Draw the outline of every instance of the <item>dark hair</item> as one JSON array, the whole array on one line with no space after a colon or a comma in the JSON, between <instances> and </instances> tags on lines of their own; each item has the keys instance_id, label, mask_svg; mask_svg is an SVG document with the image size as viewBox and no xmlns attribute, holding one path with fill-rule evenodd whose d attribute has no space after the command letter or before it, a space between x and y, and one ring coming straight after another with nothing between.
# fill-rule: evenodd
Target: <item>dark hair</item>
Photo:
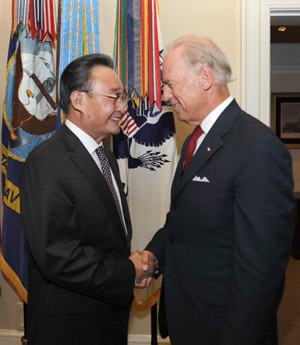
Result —
<instances>
[{"instance_id":1,"label":"dark hair","mask_svg":"<svg viewBox=\"0 0 300 345\"><path fill-rule=\"evenodd\" d=\"M60 106L64 113L67 114L69 109L70 101L70 96L73 91L78 90L88 90L91 73L91 71L94 67L101 66L108 67L112 69L114 68L113 60L107 55L103 54L90 54L78 58L74 60L69 64L65 68L61 76L60 83Z\"/></svg>"}]
</instances>

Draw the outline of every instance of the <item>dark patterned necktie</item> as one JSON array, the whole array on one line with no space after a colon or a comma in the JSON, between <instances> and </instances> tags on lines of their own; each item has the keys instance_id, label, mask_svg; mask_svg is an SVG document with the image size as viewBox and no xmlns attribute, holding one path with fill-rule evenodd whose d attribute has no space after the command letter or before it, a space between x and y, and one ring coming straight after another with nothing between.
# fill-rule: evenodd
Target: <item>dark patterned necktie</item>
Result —
<instances>
[{"instance_id":1,"label":"dark patterned necktie","mask_svg":"<svg viewBox=\"0 0 300 345\"><path fill-rule=\"evenodd\" d=\"M123 220L122 213L119 200L115 189L113 184L110 166L109 162L104 150L103 146L101 146L96 149L96 152L100 161L101 166L103 175L110 190L112 194L115 204L117 208L121 223L124 230L124 232L126 232L125 227Z\"/></svg>"},{"instance_id":2,"label":"dark patterned necktie","mask_svg":"<svg viewBox=\"0 0 300 345\"><path fill-rule=\"evenodd\" d=\"M193 156L199 137L204 133L201 127L200 126L196 126L194 130L190 140L188 144L185 156L184 170L186 170L187 167L189 163Z\"/></svg>"}]
</instances>

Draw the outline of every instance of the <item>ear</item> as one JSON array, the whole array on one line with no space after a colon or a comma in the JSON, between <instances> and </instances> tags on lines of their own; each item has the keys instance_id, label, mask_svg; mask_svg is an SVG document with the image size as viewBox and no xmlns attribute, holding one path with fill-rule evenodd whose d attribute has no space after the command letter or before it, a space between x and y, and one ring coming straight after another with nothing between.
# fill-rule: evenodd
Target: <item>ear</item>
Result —
<instances>
[{"instance_id":1,"label":"ear","mask_svg":"<svg viewBox=\"0 0 300 345\"><path fill-rule=\"evenodd\" d=\"M85 97L87 96L85 93L77 91L73 91L70 96L70 99L72 107L77 111L81 113L83 113L83 109L85 102Z\"/></svg>"},{"instance_id":2,"label":"ear","mask_svg":"<svg viewBox=\"0 0 300 345\"><path fill-rule=\"evenodd\" d=\"M202 87L205 91L209 90L212 86L214 81L214 77L212 69L210 66L204 66L201 68L200 77L200 83Z\"/></svg>"}]
</instances>

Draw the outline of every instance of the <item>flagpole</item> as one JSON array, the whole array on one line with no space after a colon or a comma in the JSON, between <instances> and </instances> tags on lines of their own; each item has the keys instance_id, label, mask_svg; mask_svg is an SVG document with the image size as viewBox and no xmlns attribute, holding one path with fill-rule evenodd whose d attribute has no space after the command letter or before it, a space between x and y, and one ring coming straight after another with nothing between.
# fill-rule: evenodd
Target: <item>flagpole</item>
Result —
<instances>
[{"instance_id":1,"label":"flagpole","mask_svg":"<svg viewBox=\"0 0 300 345\"><path fill-rule=\"evenodd\" d=\"M26 337L27 331L26 333L27 320L27 316L26 318L27 312L27 303L25 302L23 302L23 307L24 323L24 336L21 337L21 341L22 345L26 345L28 344L27 335Z\"/></svg>"},{"instance_id":2,"label":"flagpole","mask_svg":"<svg viewBox=\"0 0 300 345\"><path fill-rule=\"evenodd\" d=\"M157 334L157 312L158 306L156 302L151 308L151 345L158 345Z\"/></svg>"}]
</instances>

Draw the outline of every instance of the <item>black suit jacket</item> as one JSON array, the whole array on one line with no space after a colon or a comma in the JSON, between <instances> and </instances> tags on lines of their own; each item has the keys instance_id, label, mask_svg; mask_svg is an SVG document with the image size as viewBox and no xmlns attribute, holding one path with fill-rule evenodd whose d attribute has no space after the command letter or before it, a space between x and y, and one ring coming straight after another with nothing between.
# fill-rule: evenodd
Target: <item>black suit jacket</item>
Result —
<instances>
[{"instance_id":1,"label":"black suit jacket","mask_svg":"<svg viewBox=\"0 0 300 345\"><path fill-rule=\"evenodd\" d=\"M228 345L276 344L276 312L282 296L285 272L292 243L293 229L292 211L294 206L291 160L289 152L269 128L241 110L234 100L219 117L207 135L184 173L182 169L186 149L189 138L185 142L172 186L171 207L164 228L157 232L147 248L156 255L164 271L163 286L161 301L160 329L163 336L170 334L172 345L190 345Z\"/></svg>"},{"instance_id":2,"label":"black suit jacket","mask_svg":"<svg viewBox=\"0 0 300 345\"><path fill-rule=\"evenodd\" d=\"M126 344L129 306L132 300L135 277L134 264L127 258L130 254L131 228L129 213L120 180L117 163L112 153L106 150L113 172L119 187L128 234L124 233L113 198L102 174L92 158L80 141L67 127L63 126L59 132L32 151L25 163L20 180L21 204L21 214L28 244L28 264L29 276L27 326L27 337L31 345L60 344Z\"/></svg>"}]
</instances>

